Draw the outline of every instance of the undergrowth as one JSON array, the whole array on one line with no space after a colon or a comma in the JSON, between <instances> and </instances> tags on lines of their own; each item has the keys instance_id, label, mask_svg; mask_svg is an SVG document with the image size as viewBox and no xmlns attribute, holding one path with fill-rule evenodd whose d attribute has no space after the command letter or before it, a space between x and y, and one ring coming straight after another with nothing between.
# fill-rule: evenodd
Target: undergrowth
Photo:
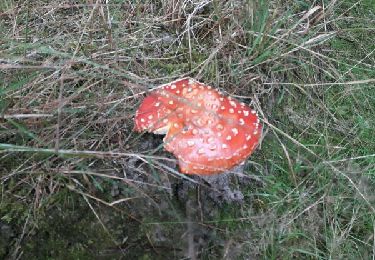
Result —
<instances>
[{"instance_id":1,"label":"undergrowth","mask_svg":"<svg viewBox=\"0 0 375 260\"><path fill-rule=\"evenodd\" d=\"M233 1L204 0L194 1L22 1L5 0L0 3L0 166L1 188L0 213L0 258L108 258L175 259L194 256L204 259L290 259L371 259L375 252L374 212L375 160L374 116L375 100L375 46L374 42L375 6L372 0L318 1ZM259 111L264 127L262 143L246 164L244 174L252 178L252 182L243 184L239 176L233 183L240 186L245 198L241 204L229 203L216 204L203 199L200 188L190 190L188 196L196 201L181 201L176 190L182 182L193 183L197 180L179 174L173 157L162 149L161 138L133 132L133 115L147 90L185 75L194 77L254 107ZM189 251L193 243L196 252Z\"/></svg>"}]
</instances>

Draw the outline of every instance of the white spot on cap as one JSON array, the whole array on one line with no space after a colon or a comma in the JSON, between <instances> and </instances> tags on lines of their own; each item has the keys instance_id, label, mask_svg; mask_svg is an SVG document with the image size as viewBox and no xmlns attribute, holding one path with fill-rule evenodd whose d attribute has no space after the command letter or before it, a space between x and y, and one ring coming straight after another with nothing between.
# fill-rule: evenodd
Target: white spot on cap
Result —
<instances>
[{"instance_id":1,"label":"white spot on cap","mask_svg":"<svg viewBox=\"0 0 375 260\"><path fill-rule=\"evenodd\" d=\"M149 119L151 119L149 120L153 119L153 115L149 115L148 118Z\"/></svg>"},{"instance_id":2,"label":"white spot on cap","mask_svg":"<svg viewBox=\"0 0 375 260\"><path fill-rule=\"evenodd\" d=\"M193 140L188 140L187 142L188 146L192 147L193 145L194 147L195 143Z\"/></svg>"},{"instance_id":3,"label":"white spot on cap","mask_svg":"<svg viewBox=\"0 0 375 260\"><path fill-rule=\"evenodd\" d=\"M246 135L246 139L248 142L251 138L251 135L247 134L249 135Z\"/></svg>"},{"instance_id":4,"label":"white spot on cap","mask_svg":"<svg viewBox=\"0 0 375 260\"><path fill-rule=\"evenodd\" d=\"M224 129L223 125L219 124L215 127L219 130L223 130Z\"/></svg>"},{"instance_id":5,"label":"white spot on cap","mask_svg":"<svg viewBox=\"0 0 375 260\"><path fill-rule=\"evenodd\" d=\"M202 103L198 102L197 105L197 107L201 107L202 105Z\"/></svg>"},{"instance_id":6,"label":"white spot on cap","mask_svg":"<svg viewBox=\"0 0 375 260\"><path fill-rule=\"evenodd\" d=\"M170 100L168 103L171 105L175 104L174 103L173 100Z\"/></svg>"},{"instance_id":7,"label":"white spot on cap","mask_svg":"<svg viewBox=\"0 0 375 260\"><path fill-rule=\"evenodd\" d=\"M156 102L155 105L155 107L159 107L160 106L160 102Z\"/></svg>"},{"instance_id":8,"label":"white spot on cap","mask_svg":"<svg viewBox=\"0 0 375 260\"><path fill-rule=\"evenodd\" d=\"M198 111L194 109L191 109L191 113L195 114L199 112Z\"/></svg>"},{"instance_id":9,"label":"white spot on cap","mask_svg":"<svg viewBox=\"0 0 375 260\"><path fill-rule=\"evenodd\" d=\"M245 144L243 147L243 149L247 149L249 147Z\"/></svg>"},{"instance_id":10,"label":"white spot on cap","mask_svg":"<svg viewBox=\"0 0 375 260\"><path fill-rule=\"evenodd\" d=\"M205 152L204 148L200 148L198 151L198 154L203 154Z\"/></svg>"},{"instance_id":11,"label":"white spot on cap","mask_svg":"<svg viewBox=\"0 0 375 260\"><path fill-rule=\"evenodd\" d=\"M212 87L211 86L207 86L207 89L212 89Z\"/></svg>"},{"instance_id":12,"label":"white spot on cap","mask_svg":"<svg viewBox=\"0 0 375 260\"><path fill-rule=\"evenodd\" d=\"M145 119L143 118L140 119L141 122L145 122Z\"/></svg>"},{"instance_id":13,"label":"white spot on cap","mask_svg":"<svg viewBox=\"0 0 375 260\"><path fill-rule=\"evenodd\" d=\"M168 123L168 119L166 117L164 120L163 118L163 123Z\"/></svg>"},{"instance_id":14,"label":"white spot on cap","mask_svg":"<svg viewBox=\"0 0 375 260\"><path fill-rule=\"evenodd\" d=\"M251 110L252 115L253 114L256 114L256 111L255 110Z\"/></svg>"},{"instance_id":15,"label":"white spot on cap","mask_svg":"<svg viewBox=\"0 0 375 260\"><path fill-rule=\"evenodd\" d=\"M228 147L228 145L226 144L222 144L222 148L225 149L229 148Z\"/></svg>"},{"instance_id":16,"label":"white spot on cap","mask_svg":"<svg viewBox=\"0 0 375 260\"><path fill-rule=\"evenodd\" d=\"M187 92L192 92L193 90L190 86L187 90Z\"/></svg>"},{"instance_id":17,"label":"white spot on cap","mask_svg":"<svg viewBox=\"0 0 375 260\"><path fill-rule=\"evenodd\" d=\"M225 106L221 106L221 109L224 110L225 110Z\"/></svg>"},{"instance_id":18,"label":"white spot on cap","mask_svg":"<svg viewBox=\"0 0 375 260\"><path fill-rule=\"evenodd\" d=\"M176 85L174 84L172 84L171 87L171 89L176 89Z\"/></svg>"},{"instance_id":19,"label":"white spot on cap","mask_svg":"<svg viewBox=\"0 0 375 260\"><path fill-rule=\"evenodd\" d=\"M194 123L199 126L203 126L203 123L201 118L199 118L192 121L194 122Z\"/></svg>"},{"instance_id":20,"label":"white spot on cap","mask_svg":"<svg viewBox=\"0 0 375 260\"><path fill-rule=\"evenodd\" d=\"M212 143L214 140L214 138L212 137L210 137L207 139L208 143Z\"/></svg>"},{"instance_id":21,"label":"white spot on cap","mask_svg":"<svg viewBox=\"0 0 375 260\"><path fill-rule=\"evenodd\" d=\"M233 133L235 137L238 133L238 129L236 128L232 128L231 130Z\"/></svg>"},{"instance_id":22,"label":"white spot on cap","mask_svg":"<svg viewBox=\"0 0 375 260\"><path fill-rule=\"evenodd\" d=\"M232 108L230 108L229 111L229 113L234 113L234 109Z\"/></svg>"},{"instance_id":23,"label":"white spot on cap","mask_svg":"<svg viewBox=\"0 0 375 260\"><path fill-rule=\"evenodd\" d=\"M229 134L226 138L227 141L228 139L228 141L232 139L232 138Z\"/></svg>"},{"instance_id":24,"label":"white spot on cap","mask_svg":"<svg viewBox=\"0 0 375 260\"><path fill-rule=\"evenodd\" d=\"M236 108L237 106L235 101L229 101L229 102L231 106Z\"/></svg>"},{"instance_id":25,"label":"white spot on cap","mask_svg":"<svg viewBox=\"0 0 375 260\"><path fill-rule=\"evenodd\" d=\"M179 128L179 124L178 123L174 123L174 127L177 128Z\"/></svg>"},{"instance_id":26,"label":"white spot on cap","mask_svg":"<svg viewBox=\"0 0 375 260\"><path fill-rule=\"evenodd\" d=\"M246 124L245 123L244 119L242 118L239 119L239 124L242 125Z\"/></svg>"},{"instance_id":27,"label":"white spot on cap","mask_svg":"<svg viewBox=\"0 0 375 260\"><path fill-rule=\"evenodd\" d=\"M165 112L165 113L170 114L172 111L170 109L166 109Z\"/></svg>"},{"instance_id":28,"label":"white spot on cap","mask_svg":"<svg viewBox=\"0 0 375 260\"><path fill-rule=\"evenodd\" d=\"M178 118L182 118L183 116L183 114L182 113L178 113L177 116Z\"/></svg>"},{"instance_id":29,"label":"white spot on cap","mask_svg":"<svg viewBox=\"0 0 375 260\"><path fill-rule=\"evenodd\" d=\"M180 90L178 90L177 89L176 94L180 94Z\"/></svg>"},{"instance_id":30,"label":"white spot on cap","mask_svg":"<svg viewBox=\"0 0 375 260\"><path fill-rule=\"evenodd\" d=\"M222 97L220 97L219 100L219 101L223 102L221 101L224 101L224 98Z\"/></svg>"},{"instance_id":31,"label":"white spot on cap","mask_svg":"<svg viewBox=\"0 0 375 260\"><path fill-rule=\"evenodd\" d=\"M253 133L254 135L258 134L258 131L256 129Z\"/></svg>"},{"instance_id":32,"label":"white spot on cap","mask_svg":"<svg viewBox=\"0 0 375 260\"><path fill-rule=\"evenodd\" d=\"M198 130L197 129L193 129L192 132L194 135L198 134Z\"/></svg>"},{"instance_id":33,"label":"white spot on cap","mask_svg":"<svg viewBox=\"0 0 375 260\"><path fill-rule=\"evenodd\" d=\"M246 115L246 117L249 116L249 111L248 110L244 110L243 112L245 117Z\"/></svg>"},{"instance_id":34,"label":"white spot on cap","mask_svg":"<svg viewBox=\"0 0 375 260\"><path fill-rule=\"evenodd\" d=\"M212 145L209 145L209 149L212 150L214 150L218 147L214 144L210 144Z\"/></svg>"}]
</instances>

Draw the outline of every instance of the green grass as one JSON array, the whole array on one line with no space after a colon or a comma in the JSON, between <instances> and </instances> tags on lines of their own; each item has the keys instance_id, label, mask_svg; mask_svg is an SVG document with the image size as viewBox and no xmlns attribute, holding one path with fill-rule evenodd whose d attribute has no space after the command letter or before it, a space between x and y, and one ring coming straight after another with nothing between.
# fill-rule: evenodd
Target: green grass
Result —
<instances>
[{"instance_id":1,"label":"green grass","mask_svg":"<svg viewBox=\"0 0 375 260\"><path fill-rule=\"evenodd\" d=\"M57 2L30 1L20 4L7 0L0 3L0 117L0 230L0 258L102 258L178 259L186 255L191 241L188 234L194 230L196 252L203 259L371 259L375 255L374 236L375 140L373 132L375 128L375 43L373 34L375 29L375 4L370 0L322 1L313 6L308 1L194 1L179 1L179 6L174 6L178 1L111 1L108 6L83 4L59 7ZM239 177L232 179L231 186L241 189L244 196L243 204L228 203L216 204L204 194L205 188L194 186L195 181L178 174L173 158L161 149L161 139L133 132L132 118L145 90L185 75L193 76L251 104L258 109L264 123L264 138L260 148L252 155L244 173L252 177L250 183ZM177 186L190 181L186 202L176 194ZM314 8L307 20L303 16Z\"/></svg>"}]
</instances>

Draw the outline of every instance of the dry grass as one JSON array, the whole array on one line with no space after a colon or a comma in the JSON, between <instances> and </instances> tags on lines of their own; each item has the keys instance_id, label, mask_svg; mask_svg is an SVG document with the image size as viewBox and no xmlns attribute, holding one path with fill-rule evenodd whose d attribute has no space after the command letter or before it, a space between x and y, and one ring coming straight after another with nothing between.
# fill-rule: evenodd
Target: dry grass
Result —
<instances>
[{"instance_id":1,"label":"dry grass","mask_svg":"<svg viewBox=\"0 0 375 260\"><path fill-rule=\"evenodd\" d=\"M289 1L223 1L211 0L189 1L166 0L160 1L20 1L7 0L0 3L0 77L3 82L0 91L0 175L1 179L0 228L11 229L1 240L0 256L18 258L31 256L59 258L110 257L179 258L191 254L193 241L198 256L204 258L357 258L369 259L375 253L374 208L374 160L375 142L372 132L374 126L374 46L368 38L363 44L360 37L374 30L374 15L370 12L358 25L353 25L353 11L365 3L357 2L349 4L332 1L327 4ZM252 184L240 183L245 199L243 204L218 206L198 197L193 217L176 197L175 190L182 180L193 183L198 182L177 172L175 158L163 151L160 139L151 135L134 133L132 120L135 110L147 90L182 76L193 76L257 108L265 126L263 143L245 167L245 175L256 175ZM348 50L340 45L343 38L355 46ZM50 242L42 246L38 242L49 238ZM165 251L174 253L166 257Z\"/></svg>"}]
</instances>

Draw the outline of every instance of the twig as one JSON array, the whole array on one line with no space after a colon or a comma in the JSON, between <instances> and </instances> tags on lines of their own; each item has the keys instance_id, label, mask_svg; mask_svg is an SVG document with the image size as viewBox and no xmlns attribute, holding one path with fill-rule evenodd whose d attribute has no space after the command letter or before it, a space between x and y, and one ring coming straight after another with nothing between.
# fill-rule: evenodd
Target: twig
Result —
<instances>
[{"instance_id":1,"label":"twig","mask_svg":"<svg viewBox=\"0 0 375 260\"><path fill-rule=\"evenodd\" d=\"M52 114L9 114L11 115L6 115L0 116L0 118L5 119L21 119L34 118L47 117L51 117L54 115Z\"/></svg>"},{"instance_id":2,"label":"twig","mask_svg":"<svg viewBox=\"0 0 375 260\"><path fill-rule=\"evenodd\" d=\"M60 155L65 156L72 155L85 156L89 156L101 158L112 158L131 157L135 157L140 159L144 158L149 159L153 159L171 161L175 161L175 159L171 159L163 157L154 156L134 153L126 153L106 151L102 151L80 150L72 150L60 149L56 151L55 149L43 148L39 148L23 146L14 145L10 144L0 143L0 151L2 150L6 152L26 152L37 153L35 152L43 153Z\"/></svg>"},{"instance_id":3,"label":"twig","mask_svg":"<svg viewBox=\"0 0 375 260\"><path fill-rule=\"evenodd\" d=\"M322 86L341 85L354 85L371 83L375 82L375 79L368 79L364 80L360 80L343 82L322 83L303 84L289 83L270 82L268 82L262 83L265 85L271 85L290 86L294 86L309 87Z\"/></svg>"}]
</instances>

